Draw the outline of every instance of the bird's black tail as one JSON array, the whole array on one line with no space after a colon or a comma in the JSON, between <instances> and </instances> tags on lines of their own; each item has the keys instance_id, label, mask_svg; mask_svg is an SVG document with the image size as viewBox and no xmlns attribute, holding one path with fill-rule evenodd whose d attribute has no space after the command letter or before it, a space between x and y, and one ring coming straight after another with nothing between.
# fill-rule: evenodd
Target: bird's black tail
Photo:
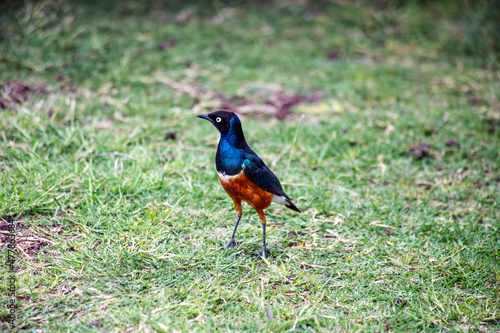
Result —
<instances>
[{"instance_id":1,"label":"bird's black tail","mask_svg":"<svg viewBox=\"0 0 500 333\"><path fill-rule=\"evenodd\" d=\"M294 211L301 213L301 212L290 199L286 198L288 199L284 199L286 200L285 207L286 207Z\"/></svg>"}]
</instances>

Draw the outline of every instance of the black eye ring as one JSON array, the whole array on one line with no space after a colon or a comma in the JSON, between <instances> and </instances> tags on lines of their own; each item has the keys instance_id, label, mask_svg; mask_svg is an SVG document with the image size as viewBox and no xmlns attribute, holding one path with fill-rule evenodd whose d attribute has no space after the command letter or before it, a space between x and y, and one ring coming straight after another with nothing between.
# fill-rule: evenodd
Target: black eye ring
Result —
<instances>
[{"instance_id":1,"label":"black eye ring","mask_svg":"<svg viewBox=\"0 0 500 333\"><path fill-rule=\"evenodd\" d=\"M219 117L217 117L216 120L216 122L220 123L221 122L221 118Z\"/></svg>"}]
</instances>

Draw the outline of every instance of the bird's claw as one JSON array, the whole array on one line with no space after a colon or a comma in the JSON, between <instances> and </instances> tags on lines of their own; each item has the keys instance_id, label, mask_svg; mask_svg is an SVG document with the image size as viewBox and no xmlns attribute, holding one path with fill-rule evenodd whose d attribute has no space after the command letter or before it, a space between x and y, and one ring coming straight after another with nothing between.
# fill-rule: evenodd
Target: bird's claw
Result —
<instances>
[{"instance_id":1,"label":"bird's claw","mask_svg":"<svg viewBox=\"0 0 500 333\"><path fill-rule=\"evenodd\" d=\"M268 247L263 247L261 251L258 254L259 257L263 259L266 259L267 257L270 253L270 251L266 248Z\"/></svg>"},{"instance_id":2,"label":"bird's claw","mask_svg":"<svg viewBox=\"0 0 500 333\"><path fill-rule=\"evenodd\" d=\"M236 247L238 245L237 242L234 241L234 239L231 239L227 245L226 248L227 249Z\"/></svg>"}]
</instances>

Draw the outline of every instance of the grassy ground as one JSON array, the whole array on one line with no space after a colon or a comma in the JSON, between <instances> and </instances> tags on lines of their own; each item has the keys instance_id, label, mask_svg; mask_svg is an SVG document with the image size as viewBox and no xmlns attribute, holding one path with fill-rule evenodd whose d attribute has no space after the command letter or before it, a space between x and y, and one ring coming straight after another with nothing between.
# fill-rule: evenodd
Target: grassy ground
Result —
<instances>
[{"instance_id":1,"label":"grassy ground","mask_svg":"<svg viewBox=\"0 0 500 333\"><path fill-rule=\"evenodd\" d=\"M0 44L0 135L0 205L3 271L6 258L5 237L7 222L17 224L17 330L52 332L288 331L500 331L499 199L500 181L500 76L490 25L479 22L485 8L448 8L444 5L349 4L340 1L307 5L282 1L252 5L241 2L215 2L205 6L131 2L81 5L58 1L40 1L4 11ZM274 205L268 211L268 242L272 255L266 262L255 258L262 242L257 215L246 205L236 240L243 242L237 249L222 251L231 234L235 216L231 201L218 184L214 163L218 134L214 127L194 116L224 106L247 112L241 117L248 142L275 172L303 214L297 214ZM4 270L1 285L4 302L7 288ZM8 328L4 306L1 327Z\"/></svg>"}]
</instances>

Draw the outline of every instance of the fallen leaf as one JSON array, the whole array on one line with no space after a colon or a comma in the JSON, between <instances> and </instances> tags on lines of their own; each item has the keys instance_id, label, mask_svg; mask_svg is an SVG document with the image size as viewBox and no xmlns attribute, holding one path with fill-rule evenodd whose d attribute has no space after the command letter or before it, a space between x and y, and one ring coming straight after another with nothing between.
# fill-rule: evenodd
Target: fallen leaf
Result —
<instances>
[{"instance_id":1,"label":"fallen leaf","mask_svg":"<svg viewBox=\"0 0 500 333\"><path fill-rule=\"evenodd\" d=\"M177 44L177 40L175 39L170 39L166 41L159 44L158 43L157 49L160 51L162 51L166 49L167 48L171 48L176 46Z\"/></svg>"},{"instance_id":2,"label":"fallen leaf","mask_svg":"<svg viewBox=\"0 0 500 333\"><path fill-rule=\"evenodd\" d=\"M113 120L115 119L107 119L100 121L97 123L96 124L96 129L108 129L112 128L115 121Z\"/></svg>"},{"instance_id":3,"label":"fallen leaf","mask_svg":"<svg viewBox=\"0 0 500 333\"><path fill-rule=\"evenodd\" d=\"M268 306L265 306L265 315L267 319L267 320L271 321L273 318L273 313L272 309Z\"/></svg>"},{"instance_id":4,"label":"fallen leaf","mask_svg":"<svg viewBox=\"0 0 500 333\"><path fill-rule=\"evenodd\" d=\"M448 147L453 147L460 148L460 146L456 141L452 139L448 139L445 144Z\"/></svg>"},{"instance_id":5,"label":"fallen leaf","mask_svg":"<svg viewBox=\"0 0 500 333\"><path fill-rule=\"evenodd\" d=\"M483 99L474 97L468 98L468 103L472 106L477 106L485 104L485 101Z\"/></svg>"},{"instance_id":6,"label":"fallen leaf","mask_svg":"<svg viewBox=\"0 0 500 333\"><path fill-rule=\"evenodd\" d=\"M331 50L327 55L327 59L332 60L337 60L339 57L339 52L336 50Z\"/></svg>"},{"instance_id":7,"label":"fallen leaf","mask_svg":"<svg viewBox=\"0 0 500 333\"><path fill-rule=\"evenodd\" d=\"M410 151L417 157L420 159L429 155L430 144L426 143L418 143L416 144L415 144L410 147Z\"/></svg>"},{"instance_id":8,"label":"fallen leaf","mask_svg":"<svg viewBox=\"0 0 500 333\"><path fill-rule=\"evenodd\" d=\"M165 135L165 140L176 140L177 138L177 133L175 132L167 132Z\"/></svg>"},{"instance_id":9,"label":"fallen leaf","mask_svg":"<svg viewBox=\"0 0 500 333\"><path fill-rule=\"evenodd\" d=\"M177 24L182 25L184 25L193 19L194 19L194 13L193 9L189 8L187 9L185 9L178 14L176 18L176 20Z\"/></svg>"},{"instance_id":10,"label":"fallen leaf","mask_svg":"<svg viewBox=\"0 0 500 333\"><path fill-rule=\"evenodd\" d=\"M102 325L99 319L95 319L91 320L88 324L90 326L102 326Z\"/></svg>"}]
</instances>

